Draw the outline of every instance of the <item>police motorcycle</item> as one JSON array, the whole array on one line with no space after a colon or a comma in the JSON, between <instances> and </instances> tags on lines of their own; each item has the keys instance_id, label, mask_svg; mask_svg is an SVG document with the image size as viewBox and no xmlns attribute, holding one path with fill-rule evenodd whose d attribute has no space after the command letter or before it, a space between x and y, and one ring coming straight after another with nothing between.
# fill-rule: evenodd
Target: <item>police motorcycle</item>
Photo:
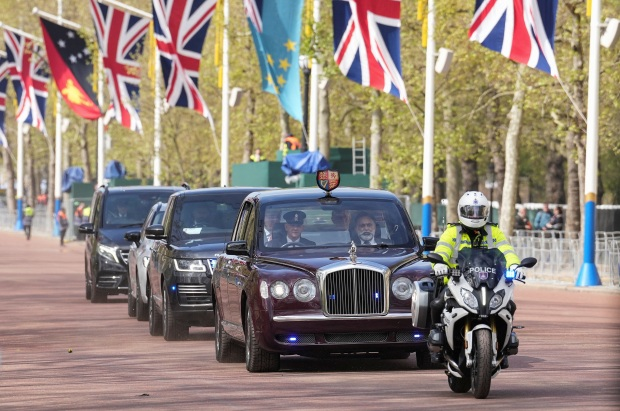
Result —
<instances>
[{"instance_id":1,"label":"police motorcycle","mask_svg":"<svg viewBox=\"0 0 620 411\"><path fill-rule=\"evenodd\" d=\"M525 276L517 279L515 270L507 270L504 255L498 249L467 248L459 250L457 260L457 268L448 270L448 276L436 276L431 280L427 279L415 283L412 301L413 327L429 328L429 302L440 294L446 277L448 290L445 294L445 303L441 318L440 330L431 329L427 341L433 362L439 362L444 364L448 378L448 383L452 391L458 393L466 393L471 389L475 398L482 399L487 397L490 390L491 380L504 368L508 366L507 356L517 354L519 342L517 336L513 331L513 315L516 307L512 301L515 280L524 283ZM523 258L519 267L531 268L538 262L534 257ZM430 252L427 259L433 263L445 263L440 255Z\"/></svg>"}]
</instances>

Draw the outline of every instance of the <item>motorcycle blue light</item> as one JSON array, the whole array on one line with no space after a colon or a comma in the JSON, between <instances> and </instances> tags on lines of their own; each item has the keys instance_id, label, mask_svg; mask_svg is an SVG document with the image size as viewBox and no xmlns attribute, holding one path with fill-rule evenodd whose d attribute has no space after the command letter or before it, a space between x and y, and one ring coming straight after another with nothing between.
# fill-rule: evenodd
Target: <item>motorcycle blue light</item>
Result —
<instances>
[{"instance_id":1,"label":"motorcycle blue light","mask_svg":"<svg viewBox=\"0 0 620 411\"><path fill-rule=\"evenodd\" d=\"M514 280L516 272L515 270L506 270L505 276L506 280L510 281Z\"/></svg>"}]
</instances>

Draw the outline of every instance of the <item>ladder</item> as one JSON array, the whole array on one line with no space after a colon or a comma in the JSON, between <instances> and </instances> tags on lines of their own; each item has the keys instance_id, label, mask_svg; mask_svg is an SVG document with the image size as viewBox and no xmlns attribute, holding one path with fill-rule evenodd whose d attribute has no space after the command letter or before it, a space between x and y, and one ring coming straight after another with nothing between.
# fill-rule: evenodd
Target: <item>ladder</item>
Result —
<instances>
[{"instance_id":1,"label":"ladder","mask_svg":"<svg viewBox=\"0 0 620 411\"><path fill-rule=\"evenodd\" d=\"M366 169L366 151L365 138L357 139L353 138L352 145L352 174L367 174Z\"/></svg>"}]
</instances>

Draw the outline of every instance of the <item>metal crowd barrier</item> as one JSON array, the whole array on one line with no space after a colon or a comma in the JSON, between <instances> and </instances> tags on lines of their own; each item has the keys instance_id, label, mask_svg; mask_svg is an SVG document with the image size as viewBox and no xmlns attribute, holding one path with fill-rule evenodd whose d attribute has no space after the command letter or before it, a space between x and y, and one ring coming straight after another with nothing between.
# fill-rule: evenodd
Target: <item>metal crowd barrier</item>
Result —
<instances>
[{"instance_id":1,"label":"metal crowd barrier","mask_svg":"<svg viewBox=\"0 0 620 411\"><path fill-rule=\"evenodd\" d=\"M580 238L580 233L556 231L515 230L510 238L511 243L520 257L534 257L538 259L537 265L528 271L537 278L545 280L575 283L582 265L583 257L583 245ZM603 285L620 286L620 231L604 232L598 231L596 235L596 264L600 279ZM42 208L37 208L33 221L32 230L33 235L45 235L52 236L54 232L54 219L47 216L46 210ZM0 230L11 231L15 229L15 216L8 213L4 208L0 213ZM65 238L68 241L76 239L72 220ZM66 213L72 217L73 211L70 206ZM432 233L433 236L440 236L442 233Z\"/></svg>"}]
</instances>

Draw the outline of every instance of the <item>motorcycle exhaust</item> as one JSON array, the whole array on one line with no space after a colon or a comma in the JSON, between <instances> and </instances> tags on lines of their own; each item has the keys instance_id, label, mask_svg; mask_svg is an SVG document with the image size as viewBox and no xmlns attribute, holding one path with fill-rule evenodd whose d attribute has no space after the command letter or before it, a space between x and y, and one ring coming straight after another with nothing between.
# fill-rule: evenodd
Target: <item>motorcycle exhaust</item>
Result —
<instances>
[{"instance_id":1,"label":"motorcycle exhaust","mask_svg":"<svg viewBox=\"0 0 620 411\"><path fill-rule=\"evenodd\" d=\"M447 371L454 376L458 378L464 378L460 370L458 365L455 361L450 358L446 357L447 361Z\"/></svg>"}]
</instances>

